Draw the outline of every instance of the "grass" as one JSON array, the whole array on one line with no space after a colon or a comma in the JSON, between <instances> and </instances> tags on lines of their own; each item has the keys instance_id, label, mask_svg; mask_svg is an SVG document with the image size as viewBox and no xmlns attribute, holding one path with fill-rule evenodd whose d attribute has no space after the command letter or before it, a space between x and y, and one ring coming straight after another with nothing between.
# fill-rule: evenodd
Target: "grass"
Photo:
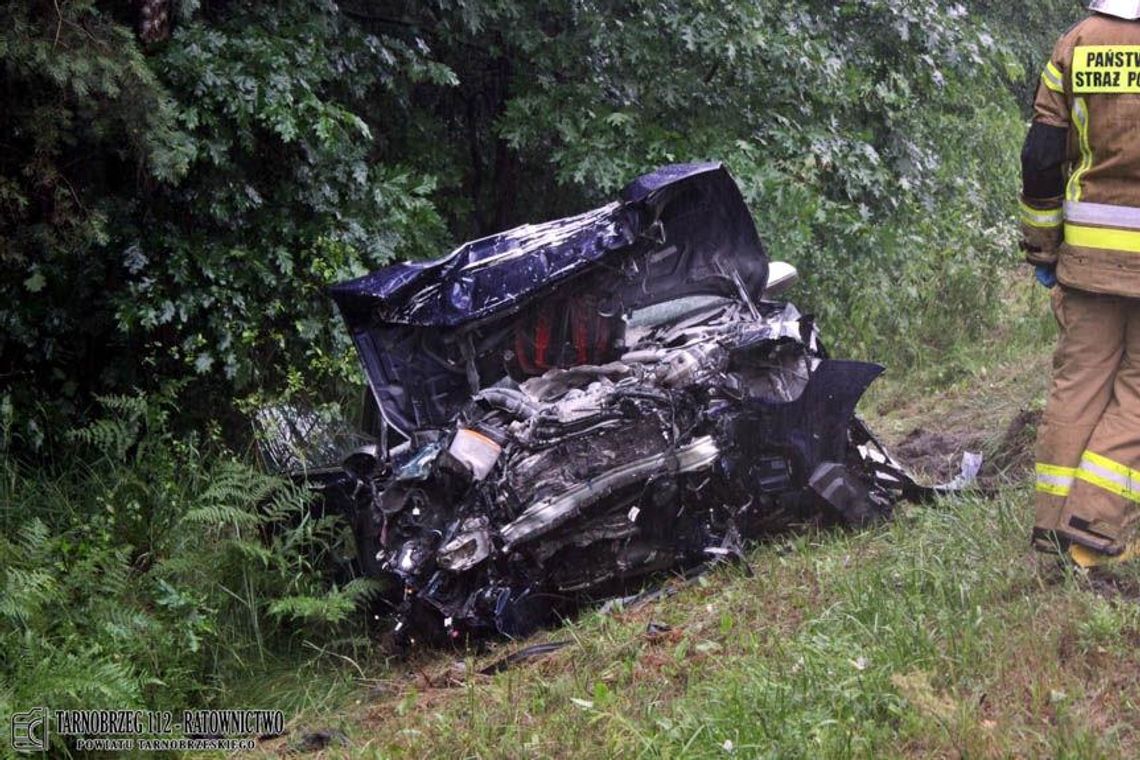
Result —
<instances>
[{"instance_id":1,"label":"grass","mask_svg":"<svg viewBox=\"0 0 1140 760\"><path fill-rule=\"evenodd\" d=\"M1076 573L1029 552L1030 494L1017 470L993 474L996 493L959 495L931 505L901 507L894 522L865 532L813 533L758 547L750 555L752 574L728 567L678 589L674 596L612 614L589 613L529 642L570 640L569 647L490 677L476 674L483 665L522 645L503 644L480 656L455 652L438 653L397 668L377 667L349 699L297 716L290 736L263 747L272 754L296 745L298 736L317 727L343 739L320 753L329 757L1040 757L1123 757L1140 755L1140 648L1140 568L1126 567L1098 576ZM1009 420L1023 408L1039 408L1047 379L1050 330L1040 295L1015 285L1008 331L958 356L953 380L920 373L891 378L869 398L868 413L890 440L917 426L974 431L993 449Z\"/></svg>"},{"instance_id":2,"label":"grass","mask_svg":"<svg viewBox=\"0 0 1140 760\"><path fill-rule=\"evenodd\" d=\"M556 654L491 677L472 675L485 658L458 661L442 654L357 693L354 702L298 721L297 727L332 726L345 733L350 744L326 755L364 757L724 757L730 754L779 757L1122 757L1140 754L1140 730L1133 718L1140 699L1140 607L1130 595L1140 588L1140 572L1117 570L1115 591L1027 553L1028 493L1012 488L994 500L968 496L904 510L892 524L868 532L815 534L760 548L751 555L752 578L737 569L724 569L662 601L610 615L591 613L539 638L573 642ZM648 632L650 621L666 631Z\"/></svg>"}]
</instances>

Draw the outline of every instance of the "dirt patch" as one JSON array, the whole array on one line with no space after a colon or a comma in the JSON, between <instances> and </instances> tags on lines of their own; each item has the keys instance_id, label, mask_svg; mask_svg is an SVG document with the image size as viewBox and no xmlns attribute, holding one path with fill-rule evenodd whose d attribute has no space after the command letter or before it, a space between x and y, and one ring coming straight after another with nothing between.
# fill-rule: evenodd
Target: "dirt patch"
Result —
<instances>
[{"instance_id":1,"label":"dirt patch","mask_svg":"<svg viewBox=\"0 0 1140 760\"><path fill-rule=\"evenodd\" d=\"M1106 599L1119 599L1130 602L1140 602L1140 578L1120 576L1116 574L1110 569L1095 568L1089 572L1089 585L1095 593Z\"/></svg>"},{"instance_id":2,"label":"dirt patch","mask_svg":"<svg viewBox=\"0 0 1140 760\"><path fill-rule=\"evenodd\" d=\"M974 431L934 431L919 427L909 433L894 448L893 452L901 462L912 469L921 477L938 482L950 480L960 473L962 454L968 451L978 452L983 449L984 435Z\"/></svg>"},{"instance_id":3,"label":"dirt patch","mask_svg":"<svg viewBox=\"0 0 1140 760\"><path fill-rule=\"evenodd\" d=\"M986 463L983 472L984 476L1011 475L1021 475L1033 468L1034 459L1034 448L1037 430L1041 422L1042 412L1022 409L1012 420Z\"/></svg>"},{"instance_id":4,"label":"dirt patch","mask_svg":"<svg viewBox=\"0 0 1140 760\"><path fill-rule=\"evenodd\" d=\"M985 460L979 479L984 484L1001 477L1020 477L1032 469L1034 459L1033 454L1036 434L1042 415L1040 411L1020 410L1009 423L1000 437L986 431L967 429L935 430L918 426L890 449L899 460L923 478L935 482L946 482L959 474L962 456L966 452L984 452Z\"/></svg>"}]
</instances>

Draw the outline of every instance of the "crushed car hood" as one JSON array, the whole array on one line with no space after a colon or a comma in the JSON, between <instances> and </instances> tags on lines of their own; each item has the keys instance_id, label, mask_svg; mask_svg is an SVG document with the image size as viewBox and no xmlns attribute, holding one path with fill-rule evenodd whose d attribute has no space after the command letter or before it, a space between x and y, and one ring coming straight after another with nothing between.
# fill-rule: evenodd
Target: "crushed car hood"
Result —
<instances>
[{"instance_id":1,"label":"crushed car hood","mask_svg":"<svg viewBox=\"0 0 1140 760\"><path fill-rule=\"evenodd\" d=\"M541 224L527 225L463 245L448 256L434 261L396 264L366 276L334 286L331 291L353 337L374 396L386 421L405 436L417 430L444 427L474 394L511 374L510 363L517 362L512 325L554 291L574 293L575 298L590 298L597 311L622 316L649 305L694 295L718 295L758 302L764 291L769 268L765 250L737 185L722 164L669 165L639 178L623 189L620 199L587 213Z\"/></svg>"}]
</instances>

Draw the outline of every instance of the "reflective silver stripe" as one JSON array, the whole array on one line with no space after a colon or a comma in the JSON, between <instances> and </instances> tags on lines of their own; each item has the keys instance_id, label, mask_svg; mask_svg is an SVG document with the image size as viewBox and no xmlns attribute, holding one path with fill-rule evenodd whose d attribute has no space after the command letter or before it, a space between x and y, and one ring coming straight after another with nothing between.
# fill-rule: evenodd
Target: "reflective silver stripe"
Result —
<instances>
[{"instance_id":1,"label":"reflective silver stripe","mask_svg":"<svg viewBox=\"0 0 1140 760\"><path fill-rule=\"evenodd\" d=\"M1095 463L1084 457L1080 463L1080 470L1094 475L1114 483L1124 489L1130 491L1135 490L1133 481L1129 476L1106 468Z\"/></svg>"},{"instance_id":2,"label":"reflective silver stripe","mask_svg":"<svg viewBox=\"0 0 1140 760\"><path fill-rule=\"evenodd\" d=\"M1130 491L1140 491L1140 471L1133 470L1125 465L1090 451L1086 451L1081 460L1079 470L1086 471L1111 481Z\"/></svg>"},{"instance_id":3,"label":"reflective silver stripe","mask_svg":"<svg viewBox=\"0 0 1140 760\"><path fill-rule=\"evenodd\" d=\"M1081 224L1089 224L1119 228L1140 230L1140 208L1069 200L1064 202L1064 216L1066 221Z\"/></svg>"},{"instance_id":4,"label":"reflective silver stripe","mask_svg":"<svg viewBox=\"0 0 1140 760\"><path fill-rule=\"evenodd\" d=\"M1074 483L1077 472L1076 468L1065 467L1043 463L1037 463L1035 467L1037 479L1036 484L1036 491L1067 498Z\"/></svg>"},{"instance_id":5,"label":"reflective silver stripe","mask_svg":"<svg viewBox=\"0 0 1140 760\"><path fill-rule=\"evenodd\" d=\"M1038 473L1037 476L1037 483L1063 488L1070 488L1075 480L1075 476L1066 476Z\"/></svg>"},{"instance_id":6,"label":"reflective silver stripe","mask_svg":"<svg viewBox=\"0 0 1140 760\"><path fill-rule=\"evenodd\" d=\"M1077 474L1078 479L1100 488L1135 503L1140 503L1140 491L1136 487L1140 482L1140 478L1133 477L1140 474L1122 465L1087 451L1081 462ZM1103 460L1104 464L1095 460ZM1111 467L1105 465L1111 463Z\"/></svg>"}]
</instances>

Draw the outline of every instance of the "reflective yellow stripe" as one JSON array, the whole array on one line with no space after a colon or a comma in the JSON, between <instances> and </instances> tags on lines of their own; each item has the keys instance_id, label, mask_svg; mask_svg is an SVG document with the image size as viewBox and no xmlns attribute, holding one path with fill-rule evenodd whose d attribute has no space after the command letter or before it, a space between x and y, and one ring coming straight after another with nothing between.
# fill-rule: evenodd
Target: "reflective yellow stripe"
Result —
<instances>
[{"instance_id":1,"label":"reflective yellow stripe","mask_svg":"<svg viewBox=\"0 0 1140 760\"><path fill-rule=\"evenodd\" d=\"M1046 464L1041 463L1037 463L1035 467L1038 475L1047 475L1057 477L1074 477L1078 468L1072 468Z\"/></svg>"},{"instance_id":2,"label":"reflective yellow stripe","mask_svg":"<svg viewBox=\"0 0 1140 760\"><path fill-rule=\"evenodd\" d=\"M1081 458L1089 462L1104 469L1130 479L1140 484L1140 471L1133 470L1125 465L1090 451L1085 451Z\"/></svg>"},{"instance_id":3,"label":"reflective yellow stripe","mask_svg":"<svg viewBox=\"0 0 1140 760\"><path fill-rule=\"evenodd\" d=\"M1045 86L1052 91L1063 94L1063 86L1057 84L1047 76L1047 74L1043 72L1041 79Z\"/></svg>"},{"instance_id":4,"label":"reflective yellow stripe","mask_svg":"<svg viewBox=\"0 0 1140 760\"><path fill-rule=\"evenodd\" d=\"M1042 228L1050 228L1059 227L1063 221L1063 211L1061 208L1051 209L1035 209L1022 201L1019 202L1021 214L1019 219L1024 223L1030 226Z\"/></svg>"},{"instance_id":5,"label":"reflective yellow stripe","mask_svg":"<svg viewBox=\"0 0 1140 760\"><path fill-rule=\"evenodd\" d=\"M1076 474L1077 478L1133 502L1140 503L1140 472L1104 456L1086 450L1082 456L1080 467Z\"/></svg>"},{"instance_id":6,"label":"reflective yellow stripe","mask_svg":"<svg viewBox=\"0 0 1140 760\"><path fill-rule=\"evenodd\" d=\"M1136 253L1140 253L1140 231L1088 227L1066 223L1064 231L1065 242L1072 246L1112 250Z\"/></svg>"},{"instance_id":7,"label":"reflective yellow stripe","mask_svg":"<svg viewBox=\"0 0 1140 760\"><path fill-rule=\"evenodd\" d=\"M1058 496L1063 497L1067 497L1071 490L1071 486L1066 485L1064 486L1038 482L1036 485L1036 491Z\"/></svg>"},{"instance_id":8,"label":"reflective yellow stripe","mask_svg":"<svg viewBox=\"0 0 1140 760\"><path fill-rule=\"evenodd\" d=\"M1060 93L1064 93L1064 81L1063 76L1059 69L1051 62L1049 62L1042 73L1041 78L1046 87L1055 92Z\"/></svg>"},{"instance_id":9,"label":"reflective yellow stripe","mask_svg":"<svg viewBox=\"0 0 1140 760\"><path fill-rule=\"evenodd\" d=\"M1037 479L1036 486L1037 491L1063 497L1068 495L1077 472L1076 468L1071 468L1039 463L1036 466Z\"/></svg>"},{"instance_id":10,"label":"reflective yellow stripe","mask_svg":"<svg viewBox=\"0 0 1140 760\"><path fill-rule=\"evenodd\" d=\"M1113 481L1085 470L1079 470L1076 475L1077 479L1091 484L1111 493L1115 494L1129 501L1140 503L1140 493L1132 490Z\"/></svg>"},{"instance_id":11,"label":"reflective yellow stripe","mask_svg":"<svg viewBox=\"0 0 1140 760\"><path fill-rule=\"evenodd\" d=\"M1073 123L1077 129L1082 159L1080 166L1071 176L1068 184L1067 195L1068 201L1081 201L1082 193L1080 182L1082 177L1093 165L1093 156L1089 141L1089 114L1087 104L1084 98L1076 98L1072 112Z\"/></svg>"}]
</instances>

